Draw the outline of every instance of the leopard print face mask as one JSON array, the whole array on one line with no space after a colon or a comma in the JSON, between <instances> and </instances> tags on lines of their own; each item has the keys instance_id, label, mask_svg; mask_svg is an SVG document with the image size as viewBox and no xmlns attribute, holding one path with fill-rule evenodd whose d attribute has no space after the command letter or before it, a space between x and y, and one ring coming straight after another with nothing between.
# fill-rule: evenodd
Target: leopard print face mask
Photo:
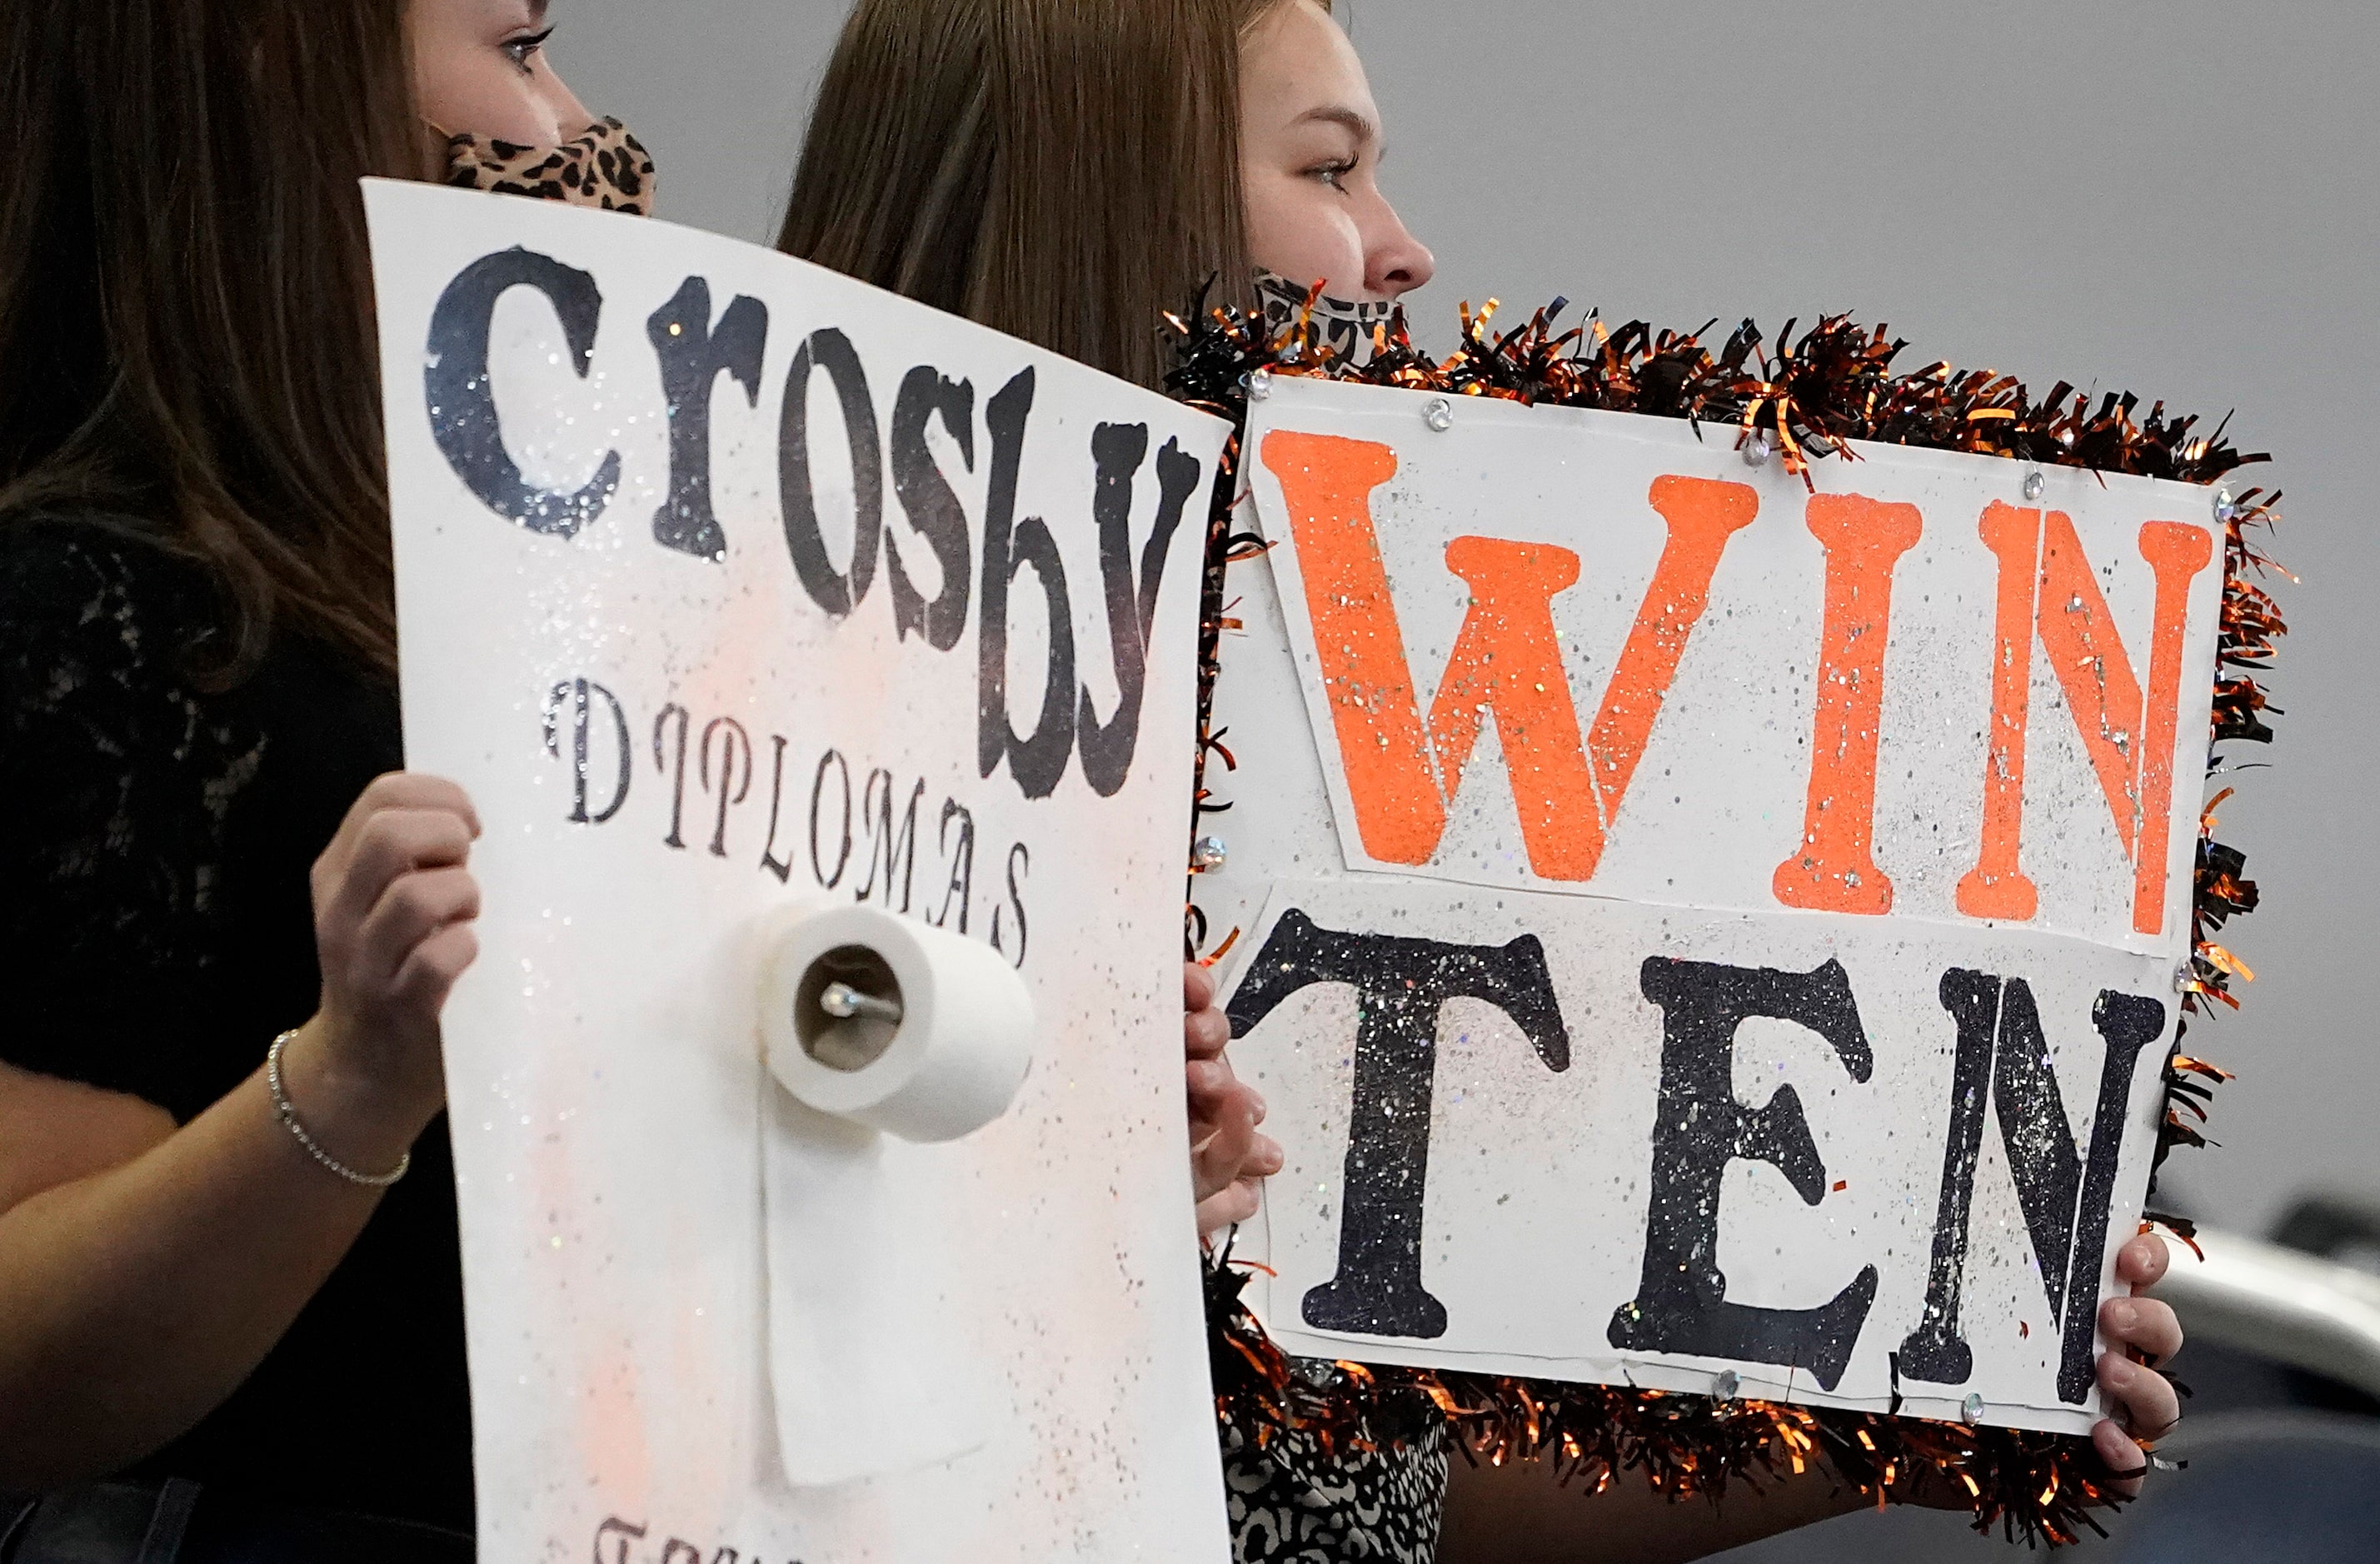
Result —
<instances>
[{"instance_id":1,"label":"leopard print face mask","mask_svg":"<svg viewBox=\"0 0 2380 1564\"><path fill-rule=\"evenodd\" d=\"M1313 299L1309 322L1310 335L1316 346L1329 349L1334 359L1359 364L1369 361L1374 350L1375 329L1390 321L1397 308L1392 301L1349 301L1324 295ZM1296 284L1280 273L1259 270L1255 282L1269 329L1276 335L1307 315L1310 286Z\"/></svg>"},{"instance_id":2,"label":"leopard print face mask","mask_svg":"<svg viewBox=\"0 0 2380 1564\"><path fill-rule=\"evenodd\" d=\"M554 148L532 148L470 133L447 135L447 184L457 187L544 199L638 215L650 215L656 181L654 160L617 118L605 118L577 139Z\"/></svg>"}]
</instances>

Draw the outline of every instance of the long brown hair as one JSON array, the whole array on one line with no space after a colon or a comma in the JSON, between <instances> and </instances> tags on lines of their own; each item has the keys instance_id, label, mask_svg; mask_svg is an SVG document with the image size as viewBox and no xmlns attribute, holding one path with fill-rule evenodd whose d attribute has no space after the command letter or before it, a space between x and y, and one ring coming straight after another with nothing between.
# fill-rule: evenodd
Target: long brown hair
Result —
<instances>
[{"instance_id":1,"label":"long brown hair","mask_svg":"<svg viewBox=\"0 0 2380 1564\"><path fill-rule=\"evenodd\" d=\"M383 671L394 670L395 637L370 261L358 177L422 173L403 0L6 0L0 13L0 137L12 168L0 212L0 526L43 509L104 512L138 518L169 547L205 564L222 586L228 636L206 659L224 680L254 666L278 621L322 637Z\"/></svg>"},{"instance_id":2,"label":"long brown hair","mask_svg":"<svg viewBox=\"0 0 2380 1564\"><path fill-rule=\"evenodd\" d=\"M820 86L777 248L1152 387L1167 364L1159 336L1160 312L1182 308L1211 280L1216 302L1253 303L1239 167L1239 38L1280 0L861 0L846 25Z\"/></svg>"}]
</instances>

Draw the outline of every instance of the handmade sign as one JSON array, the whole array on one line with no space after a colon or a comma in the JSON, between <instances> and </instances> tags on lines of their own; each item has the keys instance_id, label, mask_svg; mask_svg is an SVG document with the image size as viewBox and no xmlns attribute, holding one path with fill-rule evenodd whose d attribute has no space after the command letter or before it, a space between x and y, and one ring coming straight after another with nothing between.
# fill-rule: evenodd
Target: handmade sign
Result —
<instances>
[{"instance_id":1,"label":"handmade sign","mask_svg":"<svg viewBox=\"0 0 2380 1564\"><path fill-rule=\"evenodd\" d=\"M1196 897L1210 931L1239 930L1228 960L1238 1068L1256 1078L1289 1158L1241 1252L1269 1266L1249 1294L1280 1344L1307 1355L1683 1391L2077 1434L2095 1422L2095 1310L2143 1205L2192 946L2192 880L2226 539L2205 487L1867 443L1808 469L1689 422L1277 376L1258 381L1242 450L1246 527L1270 551L1230 577L1244 637L1224 638L1212 723L1238 760Z\"/></svg>"},{"instance_id":2,"label":"handmade sign","mask_svg":"<svg viewBox=\"0 0 2380 1564\"><path fill-rule=\"evenodd\" d=\"M1190 802L1200 522L1226 429L1218 421L994 333L762 249L637 219L415 185L369 188L382 330L408 765L461 781L480 811L481 954L447 1008L444 1034L466 1268L483 1558L671 1564L717 1560L1200 1559L1228 1556L1184 1147L1176 883Z\"/></svg>"}]
</instances>

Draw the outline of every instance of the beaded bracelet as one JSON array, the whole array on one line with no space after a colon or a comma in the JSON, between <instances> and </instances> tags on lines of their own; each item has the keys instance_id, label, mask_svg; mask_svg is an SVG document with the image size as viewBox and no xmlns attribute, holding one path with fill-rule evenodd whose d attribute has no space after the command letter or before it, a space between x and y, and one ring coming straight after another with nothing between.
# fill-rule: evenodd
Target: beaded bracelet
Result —
<instances>
[{"instance_id":1,"label":"beaded bracelet","mask_svg":"<svg viewBox=\"0 0 2380 1564\"><path fill-rule=\"evenodd\" d=\"M315 1161L346 1182L382 1190L399 1182L410 1169L410 1152L404 1154L394 1170L383 1175L370 1174L350 1168L329 1154L301 1124L285 1089L281 1067L283 1051L297 1033L294 1028L278 1036L271 1046L266 1061L268 1084L275 1115Z\"/></svg>"}]
</instances>

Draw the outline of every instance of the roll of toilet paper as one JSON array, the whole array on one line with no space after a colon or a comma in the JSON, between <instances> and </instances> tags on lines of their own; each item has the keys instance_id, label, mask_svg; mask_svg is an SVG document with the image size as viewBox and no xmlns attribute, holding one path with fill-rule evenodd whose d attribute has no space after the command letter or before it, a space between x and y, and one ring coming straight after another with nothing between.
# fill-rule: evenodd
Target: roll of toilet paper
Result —
<instances>
[{"instance_id":1,"label":"roll of toilet paper","mask_svg":"<svg viewBox=\"0 0 2380 1564\"><path fill-rule=\"evenodd\" d=\"M781 924L764 961L760 1026L771 1073L798 1101L820 1112L916 1143L957 1140L996 1120L1011 1104L1029 1068L1036 1021L1030 991L1001 953L969 939L860 904L804 911Z\"/></svg>"}]
</instances>

